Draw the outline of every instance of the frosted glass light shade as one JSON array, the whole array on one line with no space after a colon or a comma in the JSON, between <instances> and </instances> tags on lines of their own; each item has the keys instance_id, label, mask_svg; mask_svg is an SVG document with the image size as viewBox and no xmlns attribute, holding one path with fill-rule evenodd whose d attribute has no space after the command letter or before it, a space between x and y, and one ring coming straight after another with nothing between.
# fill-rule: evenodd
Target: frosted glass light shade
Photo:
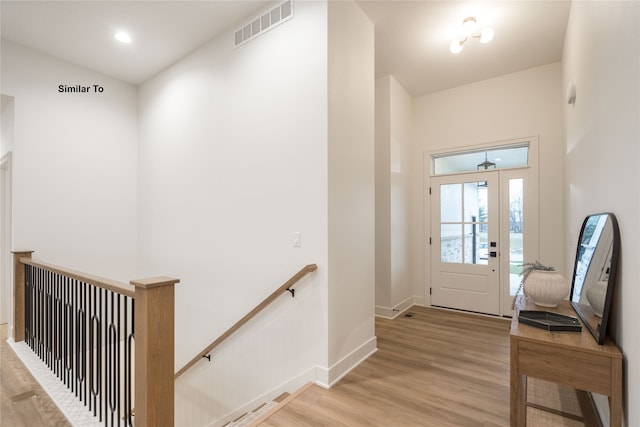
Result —
<instances>
[{"instance_id":1,"label":"frosted glass light shade","mask_svg":"<svg viewBox=\"0 0 640 427\"><path fill-rule=\"evenodd\" d=\"M455 53L459 53L463 48L463 44L458 41L459 40L455 40L451 42L450 47L450 51L455 54Z\"/></svg>"},{"instance_id":2,"label":"frosted glass light shade","mask_svg":"<svg viewBox=\"0 0 640 427\"><path fill-rule=\"evenodd\" d=\"M487 27L482 30L480 36L480 42L482 43L486 43L490 42L493 38L494 36L494 32L491 28Z\"/></svg>"},{"instance_id":3,"label":"frosted glass light shade","mask_svg":"<svg viewBox=\"0 0 640 427\"><path fill-rule=\"evenodd\" d=\"M117 40L123 43L131 43L132 40L129 34L125 32L121 31L119 32L117 32L114 36Z\"/></svg>"}]
</instances>

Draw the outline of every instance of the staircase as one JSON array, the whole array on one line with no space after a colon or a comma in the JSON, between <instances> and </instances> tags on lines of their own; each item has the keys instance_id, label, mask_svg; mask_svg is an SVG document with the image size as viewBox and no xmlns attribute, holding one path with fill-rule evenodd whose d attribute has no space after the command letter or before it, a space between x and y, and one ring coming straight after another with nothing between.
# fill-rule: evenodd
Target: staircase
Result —
<instances>
[{"instance_id":1,"label":"staircase","mask_svg":"<svg viewBox=\"0 0 640 427\"><path fill-rule=\"evenodd\" d=\"M289 400L290 394L286 392L271 401L263 404L252 411L244 414L235 420L224 424L223 427L242 427L255 425L267 418L273 413L286 404Z\"/></svg>"}]
</instances>

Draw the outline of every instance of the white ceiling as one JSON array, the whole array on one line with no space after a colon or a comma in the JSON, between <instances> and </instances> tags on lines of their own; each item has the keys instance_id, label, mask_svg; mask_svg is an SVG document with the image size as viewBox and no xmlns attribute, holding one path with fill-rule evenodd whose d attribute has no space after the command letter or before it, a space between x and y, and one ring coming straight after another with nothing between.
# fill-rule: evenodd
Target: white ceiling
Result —
<instances>
[{"instance_id":1,"label":"white ceiling","mask_svg":"<svg viewBox=\"0 0 640 427\"><path fill-rule=\"evenodd\" d=\"M414 97L561 60L570 2L549 0L527 1L520 0L468 2L454 1L387 1L359 0L359 5L376 26L376 76L393 75ZM1 0L1 36L2 37L134 84L139 84L225 30L243 24L259 10L278 1L222 1L218 0L182 1L20 1ZM495 30L495 38L490 44L481 44L476 40L469 41L462 52L456 55L449 53L449 45L463 19L471 15L476 16L480 27L487 25ZM116 43L112 35L119 29L127 29L135 40L129 46Z\"/></svg>"},{"instance_id":2,"label":"white ceiling","mask_svg":"<svg viewBox=\"0 0 640 427\"><path fill-rule=\"evenodd\" d=\"M446 1L357 1L376 27L376 76L393 75L410 94L417 96L451 88L554 62L561 60L570 7L570 1L524 1L520 0L467 2L450 0ZM495 35L492 42L483 45L474 39L467 42L462 52L453 55L449 50L449 45L458 33L465 17L476 16L479 29L488 26L493 28Z\"/></svg>"},{"instance_id":3,"label":"white ceiling","mask_svg":"<svg viewBox=\"0 0 640 427\"><path fill-rule=\"evenodd\" d=\"M223 1L219 0L201 1L58 1L18 1L2 0L0 4L1 10L1 33L2 37L61 58L85 67L134 84L141 83L232 26L245 23L244 19L272 2L268 1ZM133 42L127 45L117 42L114 38L115 31L126 30L131 34Z\"/></svg>"}]
</instances>

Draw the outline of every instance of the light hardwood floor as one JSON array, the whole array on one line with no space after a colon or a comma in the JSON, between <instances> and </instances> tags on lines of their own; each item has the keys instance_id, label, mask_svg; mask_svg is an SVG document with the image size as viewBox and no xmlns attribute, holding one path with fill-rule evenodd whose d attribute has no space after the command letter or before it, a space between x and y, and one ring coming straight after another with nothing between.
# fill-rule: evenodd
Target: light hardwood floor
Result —
<instances>
[{"instance_id":1,"label":"light hardwood floor","mask_svg":"<svg viewBox=\"0 0 640 427\"><path fill-rule=\"evenodd\" d=\"M409 310L413 317L401 316L394 320L376 318L376 331L379 351L365 361L328 391L314 384L260 425L275 427L364 426L505 427L509 425L509 320L499 319L422 307L414 307ZM552 407L561 412L581 415L574 390L547 383L529 380L530 399L543 406ZM533 427L584 426L582 422L533 408L527 408L528 425Z\"/></svg>"},{"instance_id":2,"label":"light hardwood floor","mask_svg":"<svg viewBox=\"0 0 640 427\"><path fill-rule=\"evenodd\" d=\"M412 307L413 317L402 316L394 320L375 319L379 350L329 390L313 385L260 425L277 427L368 426L506 427L509 423L509 321L421 307ZM0 427L69 426L68 422L18 359L6 342L6 325L0 325L0 366L1 400ZM580 410L573 390L530 380L529 399L535 403L579 416ZM534 427L581 427L585 423L528 407L528 425Z\"/></svg>"},{"instance_id":3,"label":"light hardwood floor","mask_svg":"<svg viewBox=\"0 0 640 427\"><path fill-rule=\"evenodd\" d=\"M1 324L0 330L0 426L7 427L69 426L70 425L64 416L28 371L6 342L7 336L7 324Z\"/></svg>"}]
</instances>

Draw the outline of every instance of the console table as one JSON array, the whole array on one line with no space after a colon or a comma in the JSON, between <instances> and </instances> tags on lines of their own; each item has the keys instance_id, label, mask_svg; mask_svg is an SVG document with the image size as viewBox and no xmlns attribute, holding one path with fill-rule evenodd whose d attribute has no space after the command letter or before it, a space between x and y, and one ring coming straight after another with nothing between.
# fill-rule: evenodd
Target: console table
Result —
<instances>
[{"instance_id":1,"label":"console table","mask_svg":"<svg viewBox=\"0 0 640 427\"><path fill-rule=\"evenodd\" d=\"M527 398L526 393L527 377L533 377L552 382L564 384L577 389L601 394L609 397L610 427L621 427L622 419L622 354L613 342L608 338L604 345L598 345L588 330L583 326L582 332L552 332L517 322L519 310L547 310L566 315L578 317L568 301L564 301L555 308L545 309L536 305L529 299L521 296L517 301L510 331L510 427L526 426L526 414Z\"/></svg>"}]
</instances>

